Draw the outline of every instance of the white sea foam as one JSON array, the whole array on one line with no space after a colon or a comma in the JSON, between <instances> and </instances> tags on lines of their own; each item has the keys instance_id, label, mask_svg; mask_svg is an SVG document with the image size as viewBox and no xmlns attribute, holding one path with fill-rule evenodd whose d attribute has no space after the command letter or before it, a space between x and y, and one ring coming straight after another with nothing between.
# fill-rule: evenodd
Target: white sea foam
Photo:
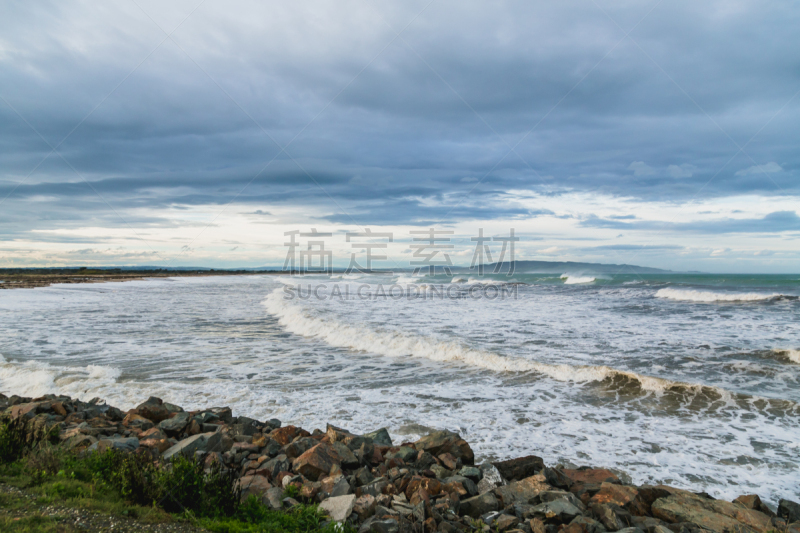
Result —
<instances>
[{"instance_id":1,"label":"white sea foam","mask_svg":"<svg viewBox=\"0 0 800 533\"><path fill-rule=\"evenodd\" d=\"M333 346L393 357L421 357L434 361L459 363L496 372L535 372L560 381L585 382L602 381L609 378L626 378L638 382L642 390L660 393L677 386L698 392L702 390L703 385L689 384L617 370L604 365L584 365L552 364L514 357L506 357L483 350L473 349L453 341L442 341L429 337L392 330L376 330L363 326L344 323L332 318L318 318L301 306L285 298L281 290L275 290L263 302L268 312L278 318L281 325L287 330L298 335L318 338ZM719 395L730 399L730 392L719 389Z\"/></svg>"},{"instance_id":2,"label":"white sea foam","mask_svg":"<svg viewBox=\"0 0 800 533\"><path fill-rule=\"evenodd\" d=\"M572 275L565 273L560 276L560 278L565 280L564 284L570 285L571 284L585 284L594 282L597 278L590 276L586 276Z\"/></svg>"},{"instance_id":3,"label":"white sea foam","mask_svg":"<svg viewBox=\"0 0 800 533\"><path fill-rule=\"evenodd\" d=\"M755 293L726 293L668 288L657 290L655 297L682 301L705 302L744 302L763 301L787 298L796 298L796 297L775 293L771 294Z\"/></svg>"},{"instance_id":4,"label":"white sea foam","mask_svg":"<svg viewBox=\"0 0 800 533\"><path fill-rule=\"evenodd\" d=\"M104 366L92 365L85 367L60 367L37 361L11 362L0 356L0 390L5 392L12 391L17 395L36 397L55 392L77 396L86 396L91 391L96 390L115 382L121 373L119 369Z\"/></svg>"},{"instance_id":5,"label":"white sea foam","mask_svg":"<svg viewBox=\"0 0 800 533\"><path fill-rule=\"evenodd\" d=\"M417 277L399 275L395 281L396 284L401 285L415 284L419 282L419 278Z\"/></svg>"},{"instance_id":6,"label":"white sea foam","mask_svg":"<svg viewBox=\"0 0 800 533\"><path fill-rule=\"evenodd\" d=\"M800 350L794 349L774 349L773 352L779 355L784 356L794 363L800 364Z\"/></svg>"}]
</instances>

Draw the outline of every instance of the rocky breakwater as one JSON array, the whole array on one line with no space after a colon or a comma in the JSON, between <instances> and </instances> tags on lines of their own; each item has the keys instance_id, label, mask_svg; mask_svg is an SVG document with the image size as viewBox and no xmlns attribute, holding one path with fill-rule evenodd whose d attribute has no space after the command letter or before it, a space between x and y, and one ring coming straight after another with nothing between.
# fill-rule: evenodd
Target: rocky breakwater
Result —
<instances>
[{"instance_id":1,"label":"rocky breakwater","mask_svg":"<svg viewBox=\"0 0 800 533\"><path fill-rule=\"evenodd\" d=\"M125 413L98 400L83 402L66 397L46 396L37 399L0 396L0 406L8 417L27 419L32 432L54 427L64 447L86 453L114 449L166 460L179 454L194 457L209 467L216 462L237 473L242 498L253 496L277 511L305 503L316 503L334 521L349 523L361 533L492 531L511 533L601 533L609 530L630 533L765 533L773 531L800 533L800 504L781 499L776 513L754 495L744 495L731 502L668 486L636 486L624 483L617 474L606 469L547 467L539 457L533 456L477 465L469 444L453 431L436 431L414 442L393 443L385 428L361 436L335 426L310 431L275 420L259 421L244 416L234 417L230 408L220 407L188 412L154 397Z\"/></svg>"}]
</instances>

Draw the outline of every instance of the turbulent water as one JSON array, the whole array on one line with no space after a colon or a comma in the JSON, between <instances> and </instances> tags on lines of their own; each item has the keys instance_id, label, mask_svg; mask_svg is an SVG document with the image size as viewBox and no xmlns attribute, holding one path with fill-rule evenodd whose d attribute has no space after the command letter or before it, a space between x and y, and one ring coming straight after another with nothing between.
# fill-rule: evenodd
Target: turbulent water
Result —
<instances>
[{"instance_id":1,"label":"turbulent water","mask_svg":"<svg viewBox=\"0 0 800 533\"><path fill-rule=\"evenodd\" d=\"M483 277L421 277L383 275L288 277L264 276L180 278L0 291L0 392L31 396L54 392L87 398L99 397L126 409L153 395L184 406L230 405L236 413L263 419L273 417L312 429L330 422L361 433L386 425L396 440L410 439L435 427L460 431L483 460L537 454L551 464L608 466L626 472L635 483L662 482L729 498L752 491L771 501L800 494L800 276L606 275L581 272Z\"/></svg>"}]
</instances>

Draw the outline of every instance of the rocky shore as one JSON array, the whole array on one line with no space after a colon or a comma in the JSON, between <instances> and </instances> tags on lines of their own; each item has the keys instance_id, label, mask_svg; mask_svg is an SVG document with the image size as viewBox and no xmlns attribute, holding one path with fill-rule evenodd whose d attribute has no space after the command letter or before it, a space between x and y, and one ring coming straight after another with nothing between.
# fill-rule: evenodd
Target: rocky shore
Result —
<instances>
[{"instance_id":1,"label":"rocky shore","mask_svg":"<svg viewBox=\"0 0 800 533\"><path fill-rule=\"evenodd\" d=\"M181 455L193 457L209 468L216 463L237 474L242 499L253 495L274 510L289 509L302 503L316 503L334 521L348 523L361 533L493 531L511 533L599 533L618 530L626 533L771 532L800 533L800 504L782 499L775 513L755 495L743 495L731 502L667 486L633 486L608 469L591 467L573 469L545 465L541 458L533 456L477 465L470 445L456 433L438 430L414 442L393 443L385 428L361 436L334 426L309 431L274 419L263 421L235 415L225 406L191 412L153 397L126 413L97 399L87 402L55 395L34 398L0 396L0 409L13 419L26 419L32 432L53 427L64 447L83 453L113 449L165 460Z\"/></svg>"}]
</instances>

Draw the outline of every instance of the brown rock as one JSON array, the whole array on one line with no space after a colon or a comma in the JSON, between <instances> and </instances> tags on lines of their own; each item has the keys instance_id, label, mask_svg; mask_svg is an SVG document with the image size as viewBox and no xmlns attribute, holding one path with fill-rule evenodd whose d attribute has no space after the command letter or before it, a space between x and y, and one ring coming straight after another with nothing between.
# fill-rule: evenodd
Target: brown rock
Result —
<instances>
[{"instance_id":1,"label":"brown rock","mask_svg":"<svg viewBox=\"0 0 800 533\"><path fill-rule=\"evenodd\" d=\"M521 480L539 473L544 469L544 463L542 458L531 455L529 456L492 463L507 481Z\"/></svg>"},{"instance_id":2,"label":"brown rock","mask_svg":"<svg viewBox=\"0 0 800 533\"><path fill-rule=\"evenodd\" d=\"M414 445L417 450L423 452L427 452L435 456L448 453L461 460L464 465L474 465L474 454L468 443L464 440L456 433L445 430L442 431L436 431L417 441Z\"/></svg>"},{"instance_id":3,"label":"brown rock","mask_svg":"<svg viewBox=\"0 0 800 533\"><path fill-rule=\"evenodd\" d=\"M496 488L495 492L500 499L504 507L518 502L528 504L532 498L536 496L543 491L552 490L551 486L547 484L543 475L536 475Z\"/></svg>"},{"instance_id":4,"label":"brown rock","mask_svg":"<svg viewBox=\"0 0 800 533\"><path fill-rule=\"evenodd\" d=\"M764 533L771 528L771 521L769 516L754 510L747 509L740 505L718 500L711 500L701 497L689 492L671 489L672 495L657 500L651 505L653 516L670 523L689 522L695 523L702 528L717 533L723 533L727 530L743 533L754 532Z\"/></svg>"},{"instance_id":5,"label":"brown rock","mask_svg":"<svg viewBox=\"0 0 800 533\"><path fill-rule=\"evenodd\" d=\"M148 430L154 427L154 423L151 419L144 417L138 414L134 411L130 411L124 418L122 422L123 426L131 428L135 428L144 431Z\"/></svg>"},{"instance_id":6,"label":"brown rock","mask_svg":"<svg viewBox=\"0 0 800 533\"><path fill-rule=\"evenodd\" d=\"M307 478L315 481L321 478L329 475L335 466L340 466L341 460L332 447L326 443L320 443L305 452L294 460L292 467L295 473L301 474Z\"/></svg>"},{"instance_id":7,"label":"brown rock","mask_svg":"<svg viewBox=\"0 0 800 533\"><path fill-rule=\"evenodd\" d=\"M601 490L590 499L590 503L613 504L626 509L634 500L638 496L638 491L635 487L629 486L617 485L612 483L604 482L601 486Z\"/></svg>"},{"instance_id":8,"label":"brown rock","mask_svg":"<svg viewBox=\"0 0 800 533\"><path fill-rule=\"evenodd\" d=\"M169 410L163 403L161 399L154 397L150 397L147 401L137 406L136 411L137 414L151 421L156 424L170 417L171 412Z\"/></svg>"},{"instance_id":9,"label":"brown rock","mask_svg":"<svg viewBox=\"0 0 800 533\"><path fill-rule=\"evenodd\" d=\"M667 490L661 487L651 486L642 486L638 488L638 493L635 499L631 504L628 509L632 515L639 516L652 516L651 506L654 501L660 498L669 496L670 494Z\"/></svg>"},{"instance_id":10,"label":"brown rock","mask_svg":"<svg viewBox=\"0 0 800 533\"><path fill-rule=\"evenodd\" d=\"M54 413L60 416L66 417L68 414L62 402L53 402L51 405L51 409L52 409Z\"/></svg>"},{"instance_id":11,"label":"brown rock","mask_svg":"<svg viewBox=\"0 0 800 533\"><path fill-rule=\"evenodd\" d=\"M239 479L237 483L241 491L241 497L242 501L246 500L250 495L254 495L261 499L264 493L266 493L272 486L269 482L266 477L260 476L246 476Z\"/></svg>"},{"instance_id":12,"label":"brown rock","mask_svg":"<svg viewBox=\"0 0 800 533\"><path fill-rule=\"evenodd\" d=\"M352 510L357 514L362 521L374 514L376 506L376 500L374 496L368 495L362 495L356 499Z\"/></svg>"},{"instance_id":13,"label":"brown rock","mask_svg":"<svg viewBox=\"0 0 800 533\"><path fill-rule=\"evenodd\" d=\"M289 425L291 426L285 426L272 431L270 437L276 441L282 446L286 446L291 442L299 435L302 430L299 428Z\"/></svg>"},{"instance_id":14,"label":"brown rock","mask_svg":"<svg viewBox=\"0 0 800 533\"><path fill-rule=\"evenodd\" d=\"M143 446L157 450L159 454L161 454L173 445L165 438L161 439L151 438L150 439L140 440L140 446Z\"/></svg>"},{"instance_id":15,"label":"brown rock","mask_svg":"<svg viewBox=\"0 0 800 533\"><path fill-rule=\"evenodd\" d=\"M503 514L498 517L495 520L492 524L497 531L505 531L514 528L520 522L518 518L513 515Z\"/></svg>"},{"instance_id":16,"label":"brown rock","mask_svg":"<svg viewBox=\"0 0 800 533\"><path fill-rule=\"evenodd\" d=\"M438 458L441 462L444 467L450 470L455 470L458 465L456 457L449 453L439 454Z\"/></svg>"},{"instance_id":17,"label":"brown rock","mask_svg":"<svg viewBox=\"0 0 800 533\"><path fill-rule=\"evenodd\" d=\"M601 468L587 468L583 469L563 469L562 471L564 475L572 481L572 483L594 483L601 484L605 482L612 483L621 483L619 478L609 470Z\"/></svg>"},{"instance_id":18,"label":"brown rock","mask_svg":"<svg viewBox=\"0 0 800 533\"><path fill-rule=\"evenodd\" d=\"M734 501L734 503L738 503L748 509L755 510L770 516L775 516L775 513L761 501L759 495L743 495L738 497Z\"/></svg>"},{"instance_id":19,"label":"brown rock","mask_svg":"<svg viewBox=\"0 0 800 533\"><path fill-rule=\"evenodd\" d=\"M412 495L419 490L418 489L423 488L429 496L437 496L442 493L443 484L438 480L434 478L422 477L415 476L409 483L405 490L406 497L411 501Z\"/></svg>"},{"instance_id":20,"label":"brown rock","mask_svg":"<svg viewBox=\"0 0 800 533\"><path fill-rule=\"evenodd\" d=\"M140 440L153 439L168 439L167 435L161 430L155 427L153 427L145 431L142 431L139 436Z\"/></svg>"}]
</instances>

